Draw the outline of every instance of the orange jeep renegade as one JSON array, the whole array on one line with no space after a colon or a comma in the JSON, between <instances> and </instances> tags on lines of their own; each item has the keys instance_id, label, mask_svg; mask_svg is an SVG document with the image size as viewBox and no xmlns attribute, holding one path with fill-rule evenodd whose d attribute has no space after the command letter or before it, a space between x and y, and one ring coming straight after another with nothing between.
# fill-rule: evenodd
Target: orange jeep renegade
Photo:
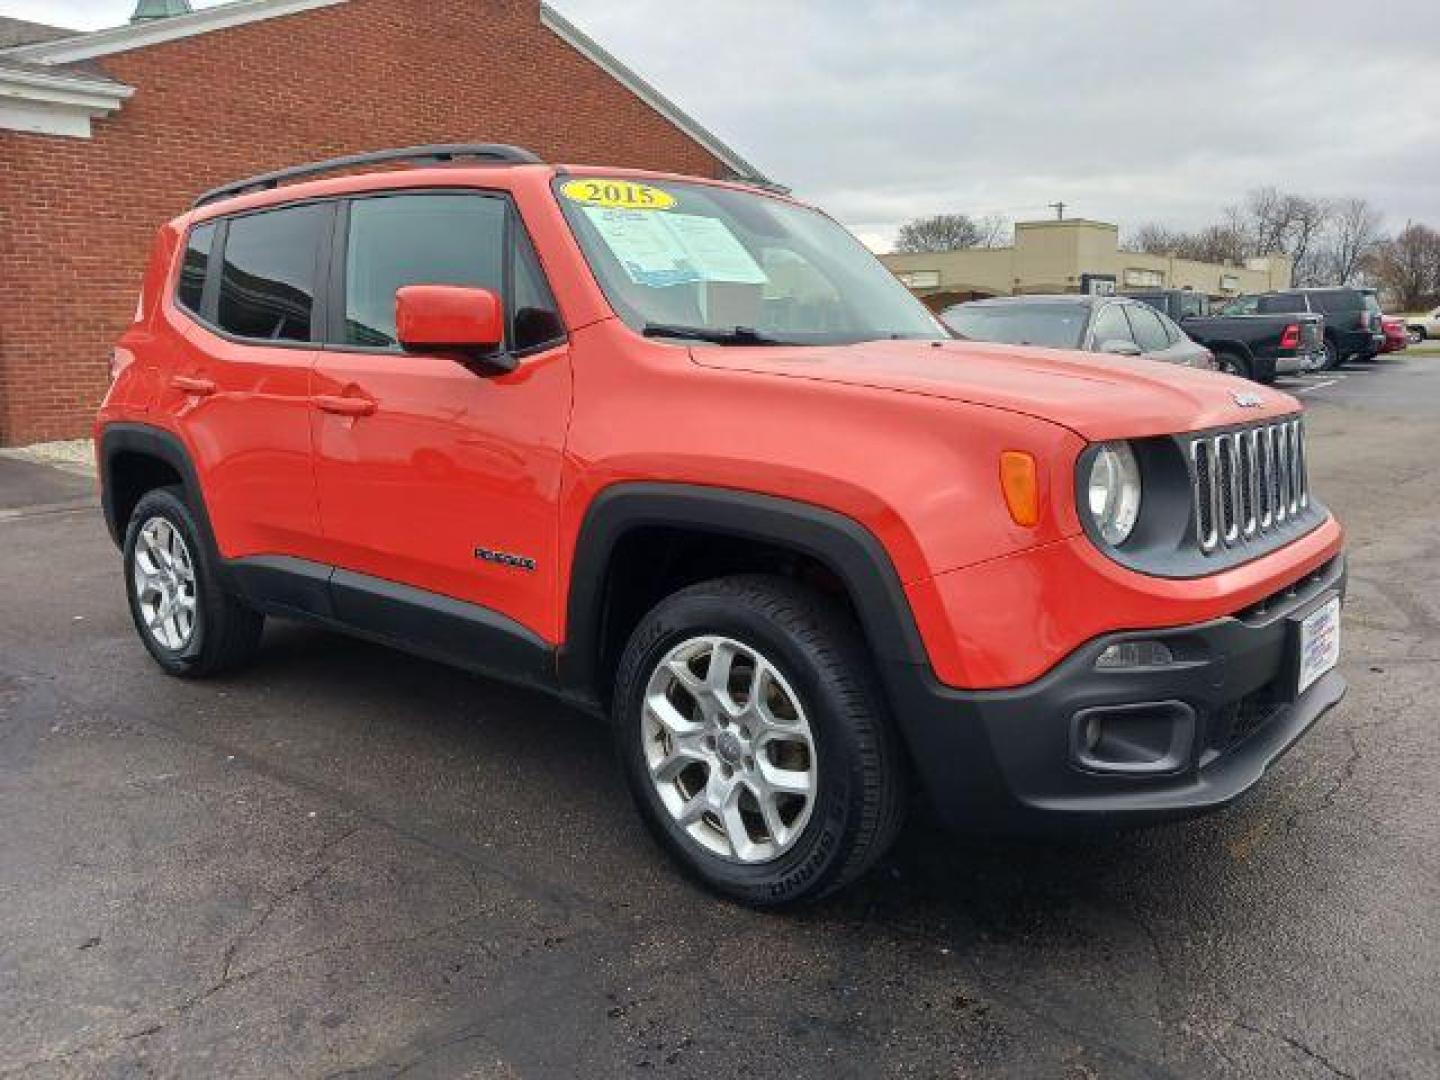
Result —
<instances>
[{"instance_id":1,"label":"orange jeep renegade","mask_svg":"<svg viewBox=\"0 0 1440 1080\"><path fill-rule=\"evenodd\" d=\"M175 676L209 676L252 657L266 616L301 618L546 690L609 719L641 815L670 855L712 889L757 906L817 898L855 879L887 849L917 791L953 826L982 829L1152 822L1197 814L1236 800L1345 692L1336 664L1345 576L1340 526L1308 489L1303 419L1295 399L1227 376L1130 359L956 341L858 242L822 213L758 186L609 168L551 166L514 147L483 145L400 149L287 169L216 189L159 231L134 322L119 341L97 431L105 516L119 545L134 623L154 660Z\"/></svg>"}]
</instances>

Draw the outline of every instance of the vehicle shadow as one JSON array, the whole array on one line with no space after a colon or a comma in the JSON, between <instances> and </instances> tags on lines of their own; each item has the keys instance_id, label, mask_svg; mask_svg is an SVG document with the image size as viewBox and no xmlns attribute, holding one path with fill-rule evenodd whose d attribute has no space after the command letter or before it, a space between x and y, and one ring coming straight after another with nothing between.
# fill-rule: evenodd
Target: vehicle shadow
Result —
<instances>
[{"instance_id":1,"label":"vehicle shadow","mask_svg":"<svg viewBox=\"0 0 1440 1080\"><path fill-rule=\"evenodd\" d=\"M640 828L621 777L604 723L539 692L518 688L344 636L283 624L271 629L259 664L264 678L280 695L327 701L327 708L291 718L290 724L315 725L309 736L344 756L343 776L410 771L396 757L423 758L438 795L408 790L405 797L429 802L432 816L456 810L456 827L470 827L476 803L492 814L538 814L561 791L572 827L562 835L524 834L512 837L516 860L570 866L589 852L624 864L622 871L665 876L671 869ZM1075 919L1099 906L1158 905L1174 918L1199 895L1215 896L1217 868L1232 865L1252 811L1246 805L1204 819L1143 830L1046 838L973 835L946 831L918 801L896 846L875 870L841 894L791 918L923 925L936 933L958 918L954 932L1028 938L1070 935ZM596 873L587 885L604 892L607 874Z\"/></svg>"}]
</instances>

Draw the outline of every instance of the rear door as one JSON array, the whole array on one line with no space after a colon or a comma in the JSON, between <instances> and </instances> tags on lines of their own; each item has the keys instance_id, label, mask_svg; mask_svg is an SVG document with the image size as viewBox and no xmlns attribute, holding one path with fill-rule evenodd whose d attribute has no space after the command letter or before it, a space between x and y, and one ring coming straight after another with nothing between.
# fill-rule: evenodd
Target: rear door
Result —
<instances>
[{"instance_id":1,"label":"rear door","mask_svg":"<svg viewBox=\"0 0 1440 1080\"><path fill-rule=\"evenodd\" d=\"M314 560L321 543L310 442L309 380L320 330L320 311L333 208L322 202L237 215L198 225L191 231L168 313L185 343L171 370L163 403L192 453L201 476L208 511L220 551L226 558L280 554Z\"/></svg>"},{"instance_id":2,"label":"rear door","mask_svg":"<svg viewBox=\"0 0 1440 1080\"><path fill-rule=\"evenodd\" d=\"M320 508L331 563L340 568L333 591L338 609L343 606L346 580L354 591L373 587L373 578L400 584L429 596L407 595L406 603L434 604L434 597L454 598L499 612L552 642L558 637L555 595L559 484L571 393L568 343L534 251L508 196L474 191L397 192L353 199L341 207L332 262L334 312L315 371L313 425ZM398 343L395 322L395 290L409 284L453 284L490 288L508 303L507 348L519 362L505 375L479 375L447 355L405 352ZM364 575L369 581L347 579L343 572Z\"/></svg>"}]
</instances>

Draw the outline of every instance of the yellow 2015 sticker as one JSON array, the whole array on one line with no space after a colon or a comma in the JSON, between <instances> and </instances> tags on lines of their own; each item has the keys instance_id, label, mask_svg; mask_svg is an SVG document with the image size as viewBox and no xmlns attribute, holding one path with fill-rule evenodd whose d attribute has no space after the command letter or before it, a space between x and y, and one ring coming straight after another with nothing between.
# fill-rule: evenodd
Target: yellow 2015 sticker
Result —
<instances>
[{"instance_id":1,"label":"yellow 2015 sticker","mask_svg":"<svg viewBox=\"0 0 1440 1080\"><path fill-rule=\"evenodd\" d=\"M675 197L660 189L647 185L624 180L587 178L571 180L562 185L561 192L570 200L592 206L615 209L644 210L661 210L673 207L676 201Z\"/></svg>"}]
</instances>

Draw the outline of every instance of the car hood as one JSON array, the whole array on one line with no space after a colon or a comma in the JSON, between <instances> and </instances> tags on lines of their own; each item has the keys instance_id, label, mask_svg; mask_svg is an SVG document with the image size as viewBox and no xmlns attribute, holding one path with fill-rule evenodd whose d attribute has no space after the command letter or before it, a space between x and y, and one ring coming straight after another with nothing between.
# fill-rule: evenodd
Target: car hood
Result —
<instances>
[{"instance_id":1,"label":"car hood","mask_svg":"<svg viewBox=\"0 0 1440 1080\"><path fill-rule=\"evenodd\" d=\"M873 341L844 346L693 347L692 359L703 367L822 381L938 397L1016 412L1061 424L1090 441L1185 432L1254 421L1299 410L1299 402L1287 394L1234 377L1145 359L965 341Z\"/></svg>"}]
</instances>

